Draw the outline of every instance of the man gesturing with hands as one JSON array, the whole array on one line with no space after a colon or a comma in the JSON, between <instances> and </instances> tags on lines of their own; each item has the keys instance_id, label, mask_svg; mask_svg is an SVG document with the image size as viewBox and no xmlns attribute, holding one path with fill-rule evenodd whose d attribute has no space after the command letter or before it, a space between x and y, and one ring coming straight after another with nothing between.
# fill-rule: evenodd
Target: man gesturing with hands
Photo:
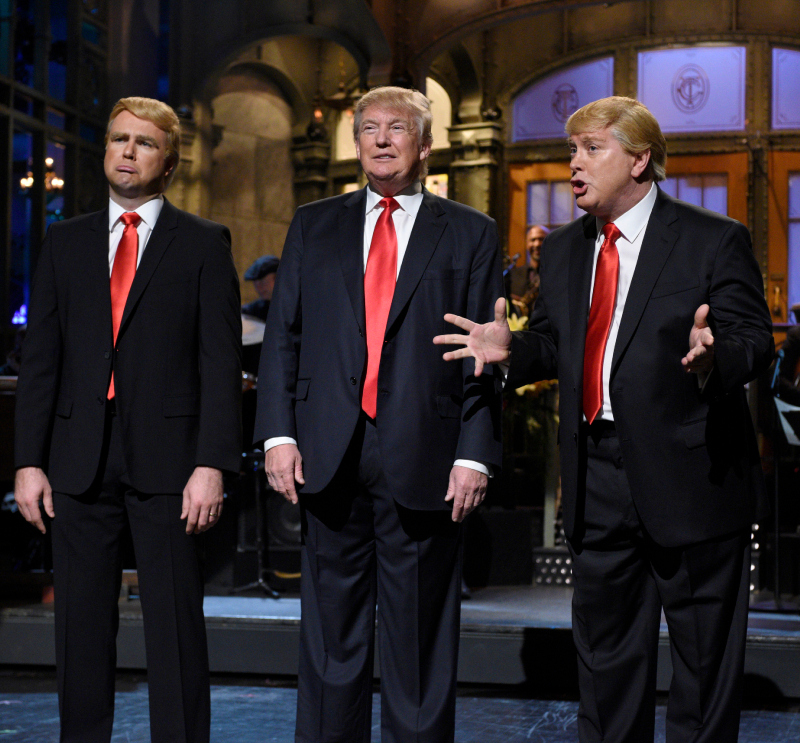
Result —
<instances>
[{"instance_id":1,"label":"man gesturing with hands","mask_svg":"<svg viewBox=\"0 0 800 743\"><path fill-rule=\"evenodd\" d=\"M440 335L434 342L462 346L445 354L446 361L474 357L476 376L485 364L507 364L507 385L513 388L540 379L559 378L559 434L564 525L574 570L573 635L578 654L580 702L578 724L581 743L653 741L657 647L662 607L670 630L673 673L667 716L667 743L733 743L737 740L748 604L750 528L765 498L760 461L743 385L769 366L773 353L770 317L746 227L732 220L669 198L655 183L665 178L666 144L657 121L640 102L614 96L581 107L566 123L576 204L588 214L550 234L542 251L541 288L527 331L511 333L505 319L504 300L496 300L494 321L483 325L453 314L444 317L467 333Z\"/></svg>"},{"instance_id":2,"label":"man gesturing with hands","mask_svg":"<svg viewBox=\"0 0 800 743\"><path fill-rule=\"evenodd\" d=\"M459 629L461 520L484 498L488 476L501 462L499 385L490 372L476 378L471 358L457 365L445 363L429 339L445 329L443 315L449 308L478 321L488 320L492 299L503 291L494 221L476 211L428 193L421 185L431 144L430 102L417 91L388 87L372 90L357 103L354 126L357 153L369 184L363 190L304 206L297 210L284 247L262 348L256 439L265 440L267 474L272 487L301 506L303 517L301 640L296 741L370 741L375 608L378 604L383 736L389 741L453 741L456 668Z\"/></svg>"}]
</instances>

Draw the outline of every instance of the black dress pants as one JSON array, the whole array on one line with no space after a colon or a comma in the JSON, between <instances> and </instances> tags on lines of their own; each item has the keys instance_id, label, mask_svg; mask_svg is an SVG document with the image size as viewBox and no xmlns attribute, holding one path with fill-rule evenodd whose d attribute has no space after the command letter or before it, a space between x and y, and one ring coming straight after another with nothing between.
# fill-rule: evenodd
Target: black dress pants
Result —
<instances>
[{"instance_id":1,"label":"black dress pants","mask_svg":"<svg viewBox=\"0 0 800 743\"><path fill-rule=\"evenodd\" d=\"M130 524L137 564L147 653L151 739L155 743L205 743L209 740L210 698L206 636L202 606L203 590L194 538L185 534L185 522L180 520L181 494L152 495L139 493L127 485L119 423L109 410L102 467L91 490L79 497L54 492L55 518L51 521L54 566L56 653L62 743L108 743L112 733L121 564L120 545L126 522Z\"/></svg>"},{"instance_id":2,"label":"black dress pants","mask_svg":"<svg viewBox=\"0 0 800 743\"><path fill-rule=\"evenodd\" d=\"M296 735L297 743L366 743L370 742L376 605L377 601L381 690L381 740L385 743L452 743L454 736L456 675L460 618L461 526L452 521L450 511L419 512L403 508L391 496L383 470L375 425L363 415L348 453L333 483L318 495L300 495L303 518L301 601L302 609Z\"/></svg>"},{"instance_id":3,"label":"black dress pants","mask_svg":"<svg viewBox=\"0 0 800 743\"><path fill-rule=\"evenodd\" d=\"M641 525L629 488L618 440L612 432L604 435L587 435L586 496L570 546L574 574L573 635L578 654L580 701L578 725L581 743L641 743L654 740L654 726L657 649L662 606L669 630L673 673L667 710L666 743L736 743L738 736L749 592L749 531L681 548L667 549L654 544Z\"/></svg>"}]
</instances>

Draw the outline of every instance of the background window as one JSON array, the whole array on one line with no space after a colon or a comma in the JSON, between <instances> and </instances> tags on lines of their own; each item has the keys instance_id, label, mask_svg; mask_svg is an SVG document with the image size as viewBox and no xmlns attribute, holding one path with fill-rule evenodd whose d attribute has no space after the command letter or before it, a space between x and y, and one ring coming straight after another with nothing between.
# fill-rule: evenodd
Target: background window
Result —
<instances>
[{"instance_id":1,"label":"background window","mask_svg":"<svg viewBox=\"0 0 800 743\"><path fill-rule=\"evenodd\" d=\"M528 183L527 197L527 215L526 226L543 225L552 228L565 224L586 213L576 205L569 180L543 180Z\"/></svg>"},{"instance_id":2,"label":"background window","mask_svg":"<svg viewBox=\"0 0 800 743\"><path fill-rule=\"evenodd\" d=\"M684 176L670 177L659 183L663 191L673 197L689 203L728 216L728 197L727 174L697 174Z\"/></svg>"}]
</instances>

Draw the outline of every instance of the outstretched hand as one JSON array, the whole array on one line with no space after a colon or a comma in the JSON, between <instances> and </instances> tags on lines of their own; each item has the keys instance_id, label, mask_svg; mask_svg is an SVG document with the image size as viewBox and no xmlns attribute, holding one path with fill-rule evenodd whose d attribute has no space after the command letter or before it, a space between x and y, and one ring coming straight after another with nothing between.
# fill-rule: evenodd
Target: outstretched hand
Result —
<instances>
[{"instance_id":1,"label":"outstretched hand","mask_svg":"<svg viewBox=\"0 0 800 743\"><path fill-rule=\"evenodd\" d=\"M479 324L457 315L449 314L444 315L445 321L455 325L469 334L449 334L437 336L432 340L435 345L459 345L464 347L456 350L446 352L442 357L447 361L475 357L475 377L481 375L484 365L504 362L509 359L512 336L508 324L506 314L506 300L501 297L495 303L495 320L489 323Z\"/></svg>"},{"instance_id":2,"label":"outstretched hand","mask_svg":"<svg viewBox=\"0 0 800 743\"><path fill-rule=\"evenodd\" d=\"M687 372L701 374L711 372L714 362L714 337L708 324L708 315L710 308L708 304L703 304L696 310L693 327L690 332L689 342L690 350L681 362Z\"/></svg>"}]
</instances>

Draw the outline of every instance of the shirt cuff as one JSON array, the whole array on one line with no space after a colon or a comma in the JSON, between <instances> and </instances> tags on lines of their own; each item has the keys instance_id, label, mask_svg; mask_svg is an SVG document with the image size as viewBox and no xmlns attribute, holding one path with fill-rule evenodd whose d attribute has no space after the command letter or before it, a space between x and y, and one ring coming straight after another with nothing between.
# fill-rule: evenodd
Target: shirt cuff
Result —
<instances>
[{"instance_id":1,"label":"shirt cuff","mask_svg":"<svg viewBox=\"0 0 800 743\"><path fill-rule=\"evenodd\" d=\"M272 437L274 438L267 439L264 443L264 451L266 452L275 447L279 445L288 444L292 444L297 445L296 440L290 437Z\"/></svg>"},{"instance_id":2,"label":"shirt cuff","mask_svg":"<svg viewBox=\"0 0 800 743\"><path fill-rule=\"evenodd\" d=\"M491 478L492 475L488 467L482 463L471 460L457 459L454 463L454 467L456 465L472 469L486 475Z\"/></svg>"}]
</instances>

